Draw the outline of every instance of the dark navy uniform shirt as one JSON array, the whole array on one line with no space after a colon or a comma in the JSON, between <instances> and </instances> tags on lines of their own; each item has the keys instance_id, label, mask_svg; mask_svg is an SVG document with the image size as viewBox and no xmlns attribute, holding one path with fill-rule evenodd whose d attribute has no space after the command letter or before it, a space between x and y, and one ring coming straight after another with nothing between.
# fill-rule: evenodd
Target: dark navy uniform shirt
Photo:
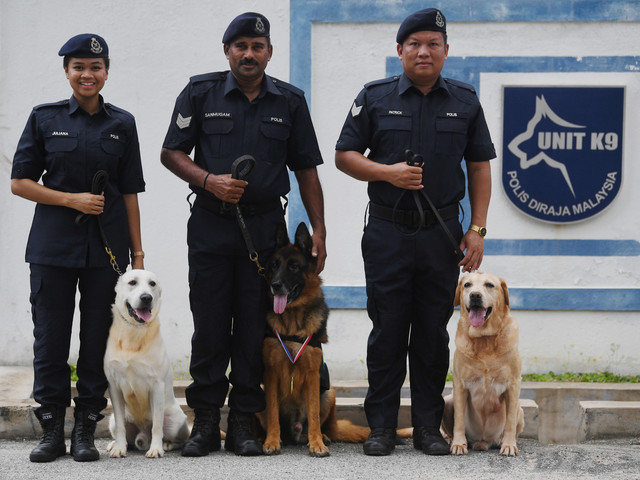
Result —
<instances>
[{"instance_id":1,"label":"dark navy uniform shirt","mask_svg":"<svg viewBox=\"0 0 640 480\"><path fill-rule=\"evenodd\" d=\"M171 122L163 147L182 151L189 155L195 146L195 163L204 169L215 174L228 174L235 159L245 154L252 155L256 161L256 166L250 176L240 203L253 204L274 201L287 194L290 188L287 166L292 171L310 168L323 163L308 108L302 91L291 85L264 74L262 91L251 103L241 90L232 74L227 71L206 74L193 77L177 99ZM191 189L198 194L213 195L203 190L200 185L190 185Z\"/></svg>"},{"instance_id":2,"label":"dark navy uniform shirt","mask_svg":"<svg viewBox=\"0 0 640 480\"><path fill-rule=\"evenodd\" d=\"M490 160L496 156L480 103L473 87L467 84L440 77L432 90L426 96L413 86L409 78L403 75L369 83L358 95L346 120L336 146L336 150L344 151L353 150L363 153L369 148L368 158L379 163L392 164L405 159L403 153L407 148L424 157L423 184L427 193L438 209L458 202L463 199L465 192L465 180L461 162L463 158L472 162ZM388 182L370 182L368 186L369 199L374 203L393 208L402 191ZM415 209L411 195L404 195L400 208Z\"/></svg>"},{"instance_id":3,"label":"dark navy uniform shirt","mask_svg":"<svg viewBox=\"0 0 640 480\"><path fill-rule=\"evenodd\" d=\"M141 192L145 190L135 119L130 113L102 101L100 109L96 114L90 115L80 107L73 96L68 100L36 106L31 113L14 157L11 178L39 180L48 188L71 193L90 192L94 174L99 170L105 170L110 178L105 190L105 207L101 219L107 239L120 267L128 265L130 240L127 215L122 195ZM37 204L26 250L26 262L76 268L109 266L109 258L104 249L95 218L78 226L74 220L80 212L67 207Z\"/></svg>"}]
</instances>

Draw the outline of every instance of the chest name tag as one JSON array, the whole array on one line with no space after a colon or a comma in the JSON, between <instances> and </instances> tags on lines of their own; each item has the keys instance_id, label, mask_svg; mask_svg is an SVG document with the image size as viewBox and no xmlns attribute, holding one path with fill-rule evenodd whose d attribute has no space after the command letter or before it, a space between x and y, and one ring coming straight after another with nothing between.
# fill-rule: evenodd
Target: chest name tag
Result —
<instances>
[{"instance_id":1,"label":"chest name tag","mask_svg":"<svg viewBox=\"0 0 640 480\"><path fill-rule=\"evenodd\" d=\"M402 116L403 114L403 112L399 110L389 110L388 113L389 115L393 115Z\"/></svg>"},{"instance_id":2,"label":"chest name tag","mask_svg":"<svg viewBox=\"0 0 640 480\"><path fill-rule=\"evenodd\" d=\"M120 139L119 135L115 134L110 134L110 138L113 139L118 140Z\"/></svg>"},{"instance_id":3,"label":"chest name tag","mask_svg":"<svg viewBox=\"0 0 640 480\"><path fill-rule=\"evenodd\" d=\"M53 131L51 135L54 136L69 136L69 132L61 131Z\"/></svg>"},{"instance_id":4,"label":"chest name tag","mask_svg":"<svg viewBox=\"0 0 640 480\"><path fill-rule=\"evenodd\" d=\"M205 118L231 118L231 113L229 112L209 112L204 114Z\"/></svg>"}]
</instances>

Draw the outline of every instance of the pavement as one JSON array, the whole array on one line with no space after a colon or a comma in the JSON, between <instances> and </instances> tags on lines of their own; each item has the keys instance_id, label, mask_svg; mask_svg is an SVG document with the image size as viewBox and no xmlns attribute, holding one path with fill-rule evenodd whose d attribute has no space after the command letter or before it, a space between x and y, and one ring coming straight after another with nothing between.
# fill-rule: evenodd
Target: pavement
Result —
<instances>
[{"instance_id":1,"label":"pavement","mask_svg":"<svg viewBox=\"0 0 640 480\"><path fill-rule=\"evenodd\" d=\"M519 453L518 457L502 457L496 449L485 452L472 451L466 456L430 457L414 449L411 440L400 446L388 457L368 457L363 454L361 445L335 443L330 446L331 456L324 458L311 458L305 446L285 446L279 456L239 457L223 450L200 458L181 457L179 451L166 452L162 459L147 459L142 452L130 450L126 458L111 459L107 455L108 433L95 440L102 457L97 462L77 463L69 454L50 463L41 464L31 463L28 458L38 439L31 409L34 403L29 397L31 381L30 367L0 367L0 480L41 479L53 480L74 478L103 479L133 478L137 480L175 478L204 479L319 479L328 480L401 478L406 479L507 479L511 480L624 479L640 480L640 435L624 433L620 436L598 435L608 437L568 444L541 442L534 434L518 438ZM537 422L537 401L546 407L549 397L576 397L576 387L572 385L569 394L555 388L552 395L527 393L532 397L531 418ZM352 398L348 411L362 410ZM362 386L350 389L352 394L359 395ZM601 389L606 398L613 398L609 390ZM561 417L572 418L570 413L558 412ZM345 395L348 390L343 384L339 391ZM16 435L24 423L24 435ZM12 429L11 437L3 434ZM402 409L407 409L404 399ZM72 425L68 421L67 432Z\"/></svg>"}]
</instances>

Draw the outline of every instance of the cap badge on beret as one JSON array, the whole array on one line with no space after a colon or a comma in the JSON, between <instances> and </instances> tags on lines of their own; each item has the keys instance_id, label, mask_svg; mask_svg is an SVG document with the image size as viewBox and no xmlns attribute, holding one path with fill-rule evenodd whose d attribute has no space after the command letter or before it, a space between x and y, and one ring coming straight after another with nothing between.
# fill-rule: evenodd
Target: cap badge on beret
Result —
<instances>
[{"instance_id":1,"label":"cap badge on beret","mask_svg":"<svg viewBox=\"0 0 640 480\"><path fill-rule=\"evenodd\" d=\"M265 26L260 17L257 17L256 20L255 28L255 32L258 34L263 34L267 31L266 30Z\"/></svg>"},{"instance_id":2,"label":"cap badge on beret","mask_svg":"<svg viewBox=\"0 0 640 480\"><path fill-rule=\"evenodd\" d=\"M99 41L94 37L92 37L91 40L90 48L91 52L95 54L99 54L102 53L103 49Z\"/></svg>"},{"instance_id":3,"label":"cap badge on beret","mask_svg":"<svg viewBox=\"0 0 640 480\"><path fill-rule=\"evenodd\" d=\"M440 11L437 11L436 14L435 22L438 27L442 28L445 26L445 22L442 16Z\"/></svg>"}]
</instances>

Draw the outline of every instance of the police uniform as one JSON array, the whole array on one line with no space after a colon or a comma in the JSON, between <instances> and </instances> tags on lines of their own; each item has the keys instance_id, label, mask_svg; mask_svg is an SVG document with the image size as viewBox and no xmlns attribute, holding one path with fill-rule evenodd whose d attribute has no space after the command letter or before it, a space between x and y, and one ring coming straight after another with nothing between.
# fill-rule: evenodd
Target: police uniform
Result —
<instances>
[{"instance_id":1,"label":"police uniform","mask_svg":"<svg viewBox=\"0 0 640 480\"><path fill-rule=\"evenodd\" d=\"M274 250L277 224L284 220L280 199L290 190L287 168L293 171L315 167L323 162L303 92L295 87L265 74L260 94L254 101L249 101L230 72L226 71L192 77L177 99L170 126L163 147L189 153L195 148L194 162L205 170L217 175L230 173L233 161L243 155L252 155L257 161L239 204L260 261L265 262ZM247 249L232 210L227 210L217 198L199 185L189 185L196 197L188 224L190 302L194 323L190 372L194 380L186 392L187 402L193 409L210 409L223 407L229 383L234 386L229 396L229 407L235 411L246 413L262 411L265 407L264 394L260 386L262 375L261 353L268 301L266 283L257 273L256 265L249 260ZM229 379L225 376L229 360L232 364Z\"/></svg>"},{"instance_id":2,"label":"police uniform","mask_svg":"<svg viewBox=\"0 0 640 480\"><path fill-rule=\"evenodd\" d=\"M71 400L68 359L77 284L80 292L80 343L76 405L100 412L107 404L104 394L108 384L103 371L103 358L111 320L111 309L117 277L106 254L96 219L76 223L77 211L70 208L37 203L26 249L26 261L30 263L32 316L34 324L34 400L43 405L68 406ZM122 195L145 191L136 126L131 114L100 99L101 109L93 116L82 110L73 96L68 100L36 106L31 113L14 157L11 178L40 181L50 189L74 193L91 191L93 177L98 170L107 171L109 178L104 190L105 202L104 211L100 216L105 235L121 269L129 264L129 227ZM99 41L80 35L61 48L60 55L74 54L78 57L109 55L103 39L99 54L85 54L78 42Z\"/></svg>"},{"instance_id":3,"label":"police uniform","mask_svg":"<svg viewBox=\"0 0 640 480\"><path fill-rule=\"evenodd\" d=\"M449 362L447 323L453 311L453 298L459 274L458 262L446 234L433 215L428 215L426 225L420 228L415 196L387 182L369 182L370 215L362 240L368 300L367 307L373 326L368 341L367 359L369 388L365 402L365 410L370 428L396 428L401 388L406 376L406 359L408 351L412 407L412 424L417 427L439 427L443 409L442 394ZM346 120L335 150L364 152L369 149L369 160L389 165L404 160L404 150L410 149L424 158L422 185L426 193L438 209L458 245L463 235L458 218L458 204L465 194L465 179L461 164L463 157L470 162L491 160L495 155L481 105L472 86L440 77L430 92L425 96L403 75L368 83L357 97ZM425 27L423 18L410 17L401 28L399 43L408 35L406 30L435 30ZM430 208L424 198L420 197L421 206L426 212ZM431 8L428 15L435 16Z\"/></svg>"}]
</instances>

